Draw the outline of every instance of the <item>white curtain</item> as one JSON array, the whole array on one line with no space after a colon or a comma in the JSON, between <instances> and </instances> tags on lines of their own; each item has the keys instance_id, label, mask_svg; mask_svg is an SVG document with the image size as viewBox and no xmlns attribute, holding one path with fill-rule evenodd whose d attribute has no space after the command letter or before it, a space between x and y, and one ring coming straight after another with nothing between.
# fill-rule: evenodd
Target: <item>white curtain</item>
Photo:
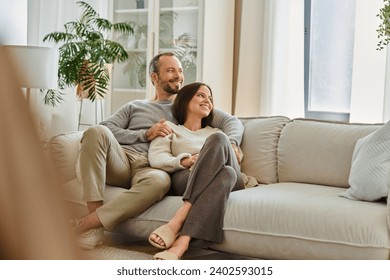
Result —
<instances>
[{"instance_id":1,"label":"white curtain","mask_svg":"<svg viewBox=\"0 0 390 280\"><path fill-rule=\"evenodd\" d=\"M376 47L379 40L376 31L380 23L379 19L376 15L378 14L380 9L383 4L383 0L357 0L356 5L355 39L354 58L352 85L350 116L350 122L358 122L371 123L387 121L389 118L389 106L385 106L389 97L389 93L385 94L386 55L386 50L378 51Z\"/></svg>"},{"instance_id":2,"label":"white curtain","mask_svg":"<svg viewBox=\"0 0 390 280\"><path fill-rule=\"evenodd\" d=\"M80 6L76 3L80 0L28 0L28 45L45 46L52 46L52 43L43 43L43 39L46 34L56 31L64 31L64 23L77 19L81 11ZM75 95L74 89L66 89L64 97L64 101L54 108L48 106L43 104L42 96L38 92L31 96L33 105L32 109L36 117L36 126L40 128L41 138L47 139L60 133L77 130L78 118L80 105ZM92 6L102 17L109 18L109 12L110 0L83 0ZM95 105L87 101L83 103L83 112L84 122L89 123L93 123L95 114Z\"/></svg>"},{"instance_id":3,"label":"white curtain","mask_svg":"<svg viewBox=\"0 0 390 280\"><path fill-rule=\"evenodd\" d=\"M304 116L304 0L242 0L240 43L238 58L237 81L235 96L235 116L259 116L282 115L292 118Z\"/></svg>"}]
</instances>

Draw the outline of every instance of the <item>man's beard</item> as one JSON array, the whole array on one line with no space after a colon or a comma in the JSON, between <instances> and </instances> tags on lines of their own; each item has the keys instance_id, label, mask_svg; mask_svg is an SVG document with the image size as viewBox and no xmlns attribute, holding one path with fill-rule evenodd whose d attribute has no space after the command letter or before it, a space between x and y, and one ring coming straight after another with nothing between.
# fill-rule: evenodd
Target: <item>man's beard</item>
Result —
<instances>
[{"instance_id":1,"label":"man's beard","mask_svg":"<svg viewBox=\"0 0 390 280\"><path fill-rule=\"evenodd\" d=\"M174 95L178 93L181 87L182 86L174 87L173 87L169 84L171 83L164 83L162 87L164 91L170 94ZM177 82L175 81L169 81L172 82Z\"/></svg>"}]
</instances>

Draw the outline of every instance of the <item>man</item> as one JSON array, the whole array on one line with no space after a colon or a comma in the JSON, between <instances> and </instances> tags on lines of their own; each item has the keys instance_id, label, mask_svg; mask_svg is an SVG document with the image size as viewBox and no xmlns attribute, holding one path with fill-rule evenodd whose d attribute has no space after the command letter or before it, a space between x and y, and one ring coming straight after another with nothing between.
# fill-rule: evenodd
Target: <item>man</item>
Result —
<instances>
[{"instance_id":1,"label":"man","mask_svg":"<svg viewBox=\"0 0 390 280\"><path fill-rule=\"evenodd\" d=\"M163 198L170 188L170 175L164 171L150 167L147 156L150 141L159 136L163 137L172 133L172 129L163 122L168 119L176 124L171 111L172 101L184 82L183 70L180 61L171 53L162 53L153 58L149 65L150 77L155 89L156 95L154 100L138 100L130 102L121 107L117 112L99 125L89 128L84 132L81 142L79 165L81 179L84 189L84 197L90 214L76 221L77 230L82 233L79 238L79 246L88 249L92 249L97 245L102 244L104 228L111 229L124 220L138 215L155 203ZM243 127L240 120L216 109L212 125L222 129L228 136L238 156L238 149L243 133ZM105 183L128 189L117 196L103 204Z\"/></svg>"}]
</instances>

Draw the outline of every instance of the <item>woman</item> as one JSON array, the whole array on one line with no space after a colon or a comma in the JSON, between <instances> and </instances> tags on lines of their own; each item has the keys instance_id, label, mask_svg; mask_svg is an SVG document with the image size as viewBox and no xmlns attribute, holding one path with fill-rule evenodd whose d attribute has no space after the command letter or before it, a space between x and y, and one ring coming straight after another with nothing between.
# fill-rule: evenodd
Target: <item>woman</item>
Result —
<instances>
[{"instance_id":1,"label":"woman","mask_svg":"<svg viewBox=\"0 0 390 280\"><path fill-rule=\"evenodd\" d=\"M169 222L157 229L150 235L149 240L152 245L166 250L155 255L154 259L180 259L187 250L192 238L215 243L221 243L223 239L223 221L226 203L231 191L242 189L244 185L236 155L226 135L218 129L209 126L213 117L213 107L212 92L209 86L203 83L193 83L183 87L178 93L173 106L173 114L179 125L167 122L173 128L173 133L165 137L159 137L152 141L149 151L149 160L152 167L160 168L172 174L172 188L177 195L183 195L183 204Z\"/></svg>"}]
</instances>

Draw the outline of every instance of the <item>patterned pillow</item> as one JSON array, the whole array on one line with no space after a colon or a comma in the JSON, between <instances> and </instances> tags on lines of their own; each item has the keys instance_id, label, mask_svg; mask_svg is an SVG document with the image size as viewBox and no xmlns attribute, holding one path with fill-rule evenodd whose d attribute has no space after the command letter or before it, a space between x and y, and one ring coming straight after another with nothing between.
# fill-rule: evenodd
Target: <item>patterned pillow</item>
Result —
<instances>
[{"instance_id":1,"label":"patterned pillow","mask_svg":"<svg viewBox=\"0 0 390 280\"><path fill-rule=\"evenodd\" d=\"M352 159L351 169L349 177L349 182L350 188L345 192L340 194L340 196L356 200L375 201L388 196L390 185L390 122L388 122L378 130L358 140L355 147Z\"/></svg>"}]
</instances>

